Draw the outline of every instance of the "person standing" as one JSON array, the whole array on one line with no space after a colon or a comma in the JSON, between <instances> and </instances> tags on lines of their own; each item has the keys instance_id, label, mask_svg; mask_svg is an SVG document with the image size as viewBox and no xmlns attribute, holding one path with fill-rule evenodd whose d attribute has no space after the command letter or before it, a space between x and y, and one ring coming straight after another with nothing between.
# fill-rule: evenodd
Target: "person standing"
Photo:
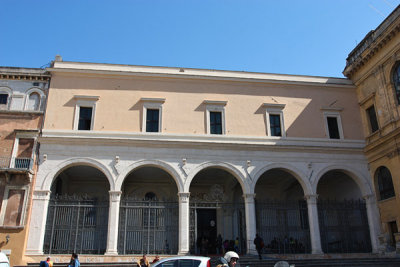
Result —
<instances>
[{"instance_id":1,"label":"person standing","mask_svg":"<svg viewBox=\"0 0 400 267\"><path fill-rule=\"evenodd\" d=\"M264 248L264 243L262 238L257 234L256 235L256 236L254 240L254 243L256 247L256 249L258 253L259 259L261 260L262 258L261 253L263 246Z\"/></svg>"},{"instance_id":2,"label":"person standing","mask_svg":"<svg viewBox=\"0 0 400 267\"><path fill-rule=\"evenodd\" d=\"M150 264L147 258L147 255L145 254L144 253L142 259L140 259L140 267L150 267Z\"/></svg>"},{"instance_id":3,"label":"person standing","mask_svg":"<svg viewBox=\"0 0 400 267\"><path fill-rule=\"evenodd\" d=\"M46 262L47 262L49 267L53 267L53 263L50 258L50 256L48 256L46 260Z\"/></svg>"},{"instance_id":4,"label":"person standing","mask_svg":"<svg viewBox=\"0 0 400 267\"><path fill-rule=\"evenodd\" d=\"M72 253L70 262L68 266L69 267L79 267L80 265L79 259L78 258L78 254L74 253Z\"/></svg>"}]
</instances>

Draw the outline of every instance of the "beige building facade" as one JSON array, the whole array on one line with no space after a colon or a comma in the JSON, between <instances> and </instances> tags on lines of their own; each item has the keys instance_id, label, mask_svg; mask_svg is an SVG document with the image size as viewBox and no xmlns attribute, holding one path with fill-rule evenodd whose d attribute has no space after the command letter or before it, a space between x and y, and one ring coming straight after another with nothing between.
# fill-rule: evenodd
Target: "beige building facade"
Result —
<instances>
[{"instance_id":1,"label":"beige building facade","mask_svg":"<svg viewBox=\"0 0 400 267\"><path fill-rule=\"evenodd\" d=\"M32 261L50 253L56 261L65 261L72 251L84 254L81 261L131 261L134 254L189 254L218 253L221 248L216 241L219 234L228 244L238 238L240 253L256 253L253 241L257 232L263 237L265 245L264 253L289 254L375 253L382 250L378 239L381 234L379 214L367 160L364 155L365 144L356 88L349 79L257 73L71 62L64 62L58 56L49 71L52 76L45 121L40 141L39 169L32 199L32 213L25 261Z\"/></svg>"},{"instance_id":2,"label":"beige building facade","mask_svg":"<svg viewBox=\"0 0 400 267\"><path fill-rule=\"evenodd\" d=\"M0 184L0 250L8 255L11 265L23 264L24 250L26 245L30 213L31 200L37 167L37 138L43 122L44 109L50 76L42 69L35 69L4 67L0 67Z\"/></svg>"},{"instance_id":3,"label":"beige building facade","mask_svg":"<svg viewBox=\"0 0 400 267\"><path fill-rule=\"evenodd\" d=\"M400 225L400 125L400 36L400 7L397 7L375 30L370 32L363 40L348 56L346 67L343 73L353 81L357 88L358 101L364 126L363 130L366 137L366 144L365 151L368 161L368 165L378 203L383 232L380 241L391 249L400 249L400 235L398 234Z\"/></svg>"}]
</instances>

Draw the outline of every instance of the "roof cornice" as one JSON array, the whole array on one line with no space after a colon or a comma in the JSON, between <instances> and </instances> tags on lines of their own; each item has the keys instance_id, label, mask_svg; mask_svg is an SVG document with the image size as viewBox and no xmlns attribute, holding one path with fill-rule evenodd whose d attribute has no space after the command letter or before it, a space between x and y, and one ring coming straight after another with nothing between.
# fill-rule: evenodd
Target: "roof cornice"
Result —
<instances>
[{"instance_id":1,"label":"roof cornice","mask_svg":"<svg viewBox=\"0 0 400 267\"><path fill-rule=\"evenodd\" d=\"M96 63L72 62L54 62L53 67L46 69L52 73L76 73L86 75L90 74L99 75L132 76L157 77L195 79L217 80L226 81L236 81L281 84L294 84L318 86L339 87L345 87L354 88L353 82L346 78L340 78L298 75L276 74L249 72L214 70L185 68L165 67L138 66L130 65L123 65Z\"/></svg>"},{"instance_id":2,"label":"roof cornice","mask_svg":"<svg viewBox=\"0 0 400 267\"><path fill-rule=\"evenodd\" d=\"M374 30L369 32L364 38L349 54L346 60L346 66L342 73L346 76L350 78L378 52L395 36L400 32L400 5Z\"/></svg>"}]
</instances>

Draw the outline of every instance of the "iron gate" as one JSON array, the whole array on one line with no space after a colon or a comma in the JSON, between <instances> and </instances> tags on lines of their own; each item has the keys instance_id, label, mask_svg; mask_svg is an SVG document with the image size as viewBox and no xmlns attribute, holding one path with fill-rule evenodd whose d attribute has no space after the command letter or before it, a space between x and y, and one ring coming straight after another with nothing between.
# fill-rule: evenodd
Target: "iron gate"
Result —
<instances>
[{"instance_id":1,"label":"iron gate","mask_svg":"<svg viewBox=\"0 0 400 267\"><path fill-rule=\"evenodd\" d=\"M100 201L87 196L67 195L60 196L56 195L51 197L49 204L46 226L44 245L43 249L45 254L69 254L74 252L82 254L104 254L106 250L109 205L108 201L104 200Z\"/></svg>"},{"instance_id":2,"label":"iron gate","mask_svg":"<svg viewBox=\"0 0 400 267\"><path fill-rule=\"evenodd\" d=\"M222 219L221 225L222 223L222 230L218 234L222 235L223 240L226 240L226 235L234 236L239 238L239 245L238 252L242 253L246 253L247 246L246 243L246 234L245 211L244 204L242 203L204 202L202 201L198 202L193 198L190 203L190 220L189 229L190 249L190 253L194 255L200 253L200 249L198 245L198 241L199 237L197 233L197 209L215 209L220 210L224 213L217 218ZM232 225L234 229L227 229L226 225ZM232 244L233 240L228 240ZM234 250L233 246L229 250ZM232 220L229 222L226 220Z\"/></svg>"},{"instance_id":3,"label":"iron gate","mask_svg":"<svg viewBox=\"0 0 400 267\"><path fill-rule=\"evenodd\" d=\"M368 221L365 202L361 200L346 200L342 201L318 200L318 209L322 248L325 253L348 253L371 252L371 246Z\"/></svg>"},{"instance_id":4,"label":"iron gate","mask_svg":"<svg viewBox=\"0 0 400 267\"><path fill-rule=\"evenodd\" d=\"M179 220L178 222L179 213L178 202L165 202L149 200L139 201L133 198L126 197L121 200L119 227L119 235L118 250L119 254L177 254L178 250L178 230Z\"/></svg>"},{"instance_id":5,"label":"iron gate","mask_svg":"<svg viewBox=\"0 0 400 267\"><path fill-rule=\"evenodd\" d=\"M265 253L287 254L298 253L308 253L311 251L307 204L305 200L295 201L267 200L262 202L258 201L256 203L256 212L257 232L263 239L265 244L264 249Z\"/></svg>"}]
</instances>

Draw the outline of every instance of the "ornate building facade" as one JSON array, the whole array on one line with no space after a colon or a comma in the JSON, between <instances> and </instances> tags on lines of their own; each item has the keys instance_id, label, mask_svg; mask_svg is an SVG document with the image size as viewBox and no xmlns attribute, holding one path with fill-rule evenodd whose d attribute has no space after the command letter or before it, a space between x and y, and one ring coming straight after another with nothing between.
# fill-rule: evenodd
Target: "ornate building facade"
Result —
<instances>
[{"instance_id":1,"label":"ornate building facade","mask_svg":"<svg viewBox=\"0 0 400 267\"><path fill-rule=\"evenodd\" d=\"M355 87L349 79L257 73L71 62L64 62L58 57L49 70L52 75L45 121L40 141L39 169L32 199L32 213L26 253L29 260L45 254L67 255L74 251L88 255L83 261L97 257L103 261L130 260L132 254L182 254L217 253L217 235L228 242L238 239L240 253L255 253L253 241L257 232L264 238L265 253L304 254L379 252L380 221L373 184L364 154L365 142Z\"/></svg>"},{"instance_id":2,"label":"ornate building facade","mask_svg":"<svg viewBox=\"0 0 400 267\"><path fill-rule=\"evenodd\" d=\"M400 251L400 236L399 232L400 221L400 100L400 7L399 5L375 30L371 31L349 55L347 59L347 63L343 73L352 80L357 87L358 102L360 107L366 139L365 151L368 161L368 165L379 207L383 233L380 237L381 243Z\"/></svg>"},{"instance_id":3,"label":"ornate building facade","mask_svg":"<svg viewBox=\"0 0 400 267\"><path fill-rule=\"evenodd\" d=\"M50 76L42 69L13 68L9 67L0 67L0 183L0 249L9 256L12 264L21 264L26 243L32 192L37 168L36 160L37 150L37 138L43 122L43 117L49 81Z\"/></svg>"}]
</instances>

